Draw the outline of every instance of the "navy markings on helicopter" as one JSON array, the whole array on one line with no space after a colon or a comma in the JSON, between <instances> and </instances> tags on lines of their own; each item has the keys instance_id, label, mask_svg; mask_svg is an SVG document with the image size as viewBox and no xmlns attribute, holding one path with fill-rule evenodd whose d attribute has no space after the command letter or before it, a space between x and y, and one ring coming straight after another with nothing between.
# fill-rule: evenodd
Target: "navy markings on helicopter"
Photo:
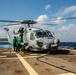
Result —
<instances>
[{"instance_id":1,"label":"navy markings on helicopter","mask_svg":"<svg viewBox=\"0 0 76 75\"><path fill-rule=\"evenodd\" d=\"M35 28L30 26L33 24L39 23L37 21L31 20L17 21L2 20L0 20L0 22L10 22L11 24L2 25L2 26L6 26L19 25L25 24L25 27L27 24L27 27L22 28L24 27L21 28L21 27L18 29L13 31L13 32L16 37L20 37L20 35L22 39L22 43L21 44L23 49L33 51L40 51L47 50L48 54L49 53L52 51L58 50L59 45L60 41L59 39L54 38L54 36L52 35L50 31L41 29L42 28ZM9 29L8 28L4 28L5 32L6 31L9 43L13 43L11 42L12 38L11 40L9 33ZM76 17L70 17L72 18L68 18L58 19L59 20L63 20L76 19ZM48 25L57 25L55 24L45 24Z\"/></svg>"}]
</instances>

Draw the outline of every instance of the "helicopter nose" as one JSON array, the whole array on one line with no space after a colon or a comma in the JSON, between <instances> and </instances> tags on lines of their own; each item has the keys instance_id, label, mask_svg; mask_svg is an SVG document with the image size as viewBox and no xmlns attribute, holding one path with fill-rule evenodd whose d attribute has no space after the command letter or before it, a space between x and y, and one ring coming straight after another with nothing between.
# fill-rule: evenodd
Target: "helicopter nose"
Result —
<instances>
[{"instance_id":1,"label":"helicopter nose","mask_svg":"<svg viewBox=\"0 0 76 75\"><path fill-rule=\"evenodd\" d=\"M41 39L37 40L37 45L40 47L44 46L43 45L43 41L44 40Z\"/></svg>"},{"instance_id":2,"label":"helicopter nose","mask_svg":"<svg viewBox=\"0 0 76 75\"><path fill-rule=\"evenodd\" d=\"M55 39L54 42L55 44L59 44L60 42L60 40L59 39Z\"/></svg>"}]
</instances>

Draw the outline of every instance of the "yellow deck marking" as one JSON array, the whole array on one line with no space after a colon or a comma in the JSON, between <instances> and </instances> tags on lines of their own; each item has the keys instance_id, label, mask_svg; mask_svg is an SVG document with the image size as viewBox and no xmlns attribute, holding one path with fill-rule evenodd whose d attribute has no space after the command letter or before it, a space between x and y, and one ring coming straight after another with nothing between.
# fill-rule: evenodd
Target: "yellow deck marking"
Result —
<instances>
[{"instance_id":1,"label":"yellow deck marking","mask_svg":"<svg viewBox=\"0 0 76 75\"><path fill-rule=\"evenodd\" d=\"M7 57L5 56L0 56L2 58L3 57Z\"/></svg>"},{"instance_id":2,"label":"yellow deck marking","mask_svg":"<svg viewBox=\"0 0 76 75\"><path fill-rule=\"evenodd\" d=\"M16 57L14 57L10 58L12 57L8 58L10 57L4 58L1 57L0 59L19 59ZM22 58L31 58L40 57L38 56L27 56L25 57Z\"/></svg>"},{"instance_id":3,"label":"yellow deck marking","mask_svg":"<svg viewBox=\"0 0 76 75\"><path fill-rule=\"evenodd\" d=\"M66 73L62 74L55 74L58 75L76 75L76 74L72 73Z\"/></svg>"},{"instance_id":4,"label":"yellow deck marking","mask_svg":"<svg viewBox=\"0 0 76 75\"><path fill-rule=\"evenodd\" d=\"M12 53L16 53L14 52L3 52L0 54L5 54Z\"/></svg>"},{"instance_id":5,"label":"yellow deck marking","mask_svg":"<svg viewBox=\"0 0 76 75\"><path fill-rule=\"evenodd\" d=\"M19 58L15 57L17 58L0 58L1 59L12 59L10 60L16 59L17 60Z\"/></svg>"},{"instance_id":6,"label":"yellow deck marking","mask_svg":"<svg viewBox=\"0 0 76 75\"><path fill-rule=\"evenodd\" d=\"M29 65L31 64L28 64L26 60L19 54L16 53L16 55L17 55L19 59L22 63L27 71L28 71L30 75L40 75Z\"/></svg>"},{"instance_id":7,"label":"yellow deck marking","mask_svg":"<svg viewBox=\"0 0 76 75\"><path fill-rule=\"evenodd\" d=\"M22 58L31 58L40 57L38 56L27 56L25 57Z\"/></svg>"},{"instance_id":8,"label":"yellow deck marking","mask_svg":"<svg viewBox=\"0 0 76 75\"><path fill-rule=\"evenodd\" d=\"M32 55L39 55L37 54L29 54Z\"/></svg>"},{"instance_id":9,"label":"yellow deck marking","mask_svg":"<svg viewBox=\"0 0 76 75\"><path fill-rule=\"evenodd\" d=\"M72 50L75 51L76 51L76 50Z\"/></svg>"}]
</instances>

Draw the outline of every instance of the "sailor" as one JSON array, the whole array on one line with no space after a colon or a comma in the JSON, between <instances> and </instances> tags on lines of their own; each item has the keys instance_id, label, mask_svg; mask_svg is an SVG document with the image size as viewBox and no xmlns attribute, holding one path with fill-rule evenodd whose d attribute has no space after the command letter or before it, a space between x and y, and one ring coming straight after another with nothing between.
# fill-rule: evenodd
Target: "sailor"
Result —
<instances>
[{"instance_id":1,"label":"sailor","mask_svg":"<svg viewBox=\"0 0 76 75\"><path fill-rule=\"evenodd\" d=\"M17 51L16 49L17 52L20 51L21 45L21 37L20 35L17 39Z\"/></svg>"},{"instance_id":2,"label":"sailor","mask_svg":"<svg viewBox=\"0 0 76 75\"><path fill-rule=\"evenodd\" d=\"M16 50L16 46L17 40L15 36L14 37L12 40L13 48L15 52Z\"/></svg>"},{"instance_id":3,"label":"sailor","mask_svg":"<svg viewBox=\"0 0 76 75\"><path fill-rule=\"evenodd\" d=\"M21 34L20 33L22 43L23 41L23 36L24 28L22 28L24 27L20 28L20 30L19 30Z\"/></svg>"}]
</instances>

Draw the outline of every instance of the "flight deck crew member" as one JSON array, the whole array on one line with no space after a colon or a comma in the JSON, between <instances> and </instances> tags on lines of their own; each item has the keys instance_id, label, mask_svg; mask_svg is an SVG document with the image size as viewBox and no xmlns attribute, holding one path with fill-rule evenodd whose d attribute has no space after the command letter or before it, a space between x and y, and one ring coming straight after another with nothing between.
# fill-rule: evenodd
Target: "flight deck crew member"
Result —
<instances>
[{"instance_id":1,"label":"flight deck crew member","mask_svg":"<svg viewBox=\"0 0 76 75\"><path fill-rule=\"evenodd\" d=\"M12 40L13 48L15 52L16 50L16 46L17 40L15 36L14 37Z\"/></svg>"},{"instance_id":2,"label":"flight deck crew member","mask_svg":"<svg viewBox=\"0 0 76 75\"><path fill-rule=\"evenodd\" d=\"M21 45L21 38L20 35L17 39L17 50L15 51L20 51Z\"/></svg>"}]
</instances>

